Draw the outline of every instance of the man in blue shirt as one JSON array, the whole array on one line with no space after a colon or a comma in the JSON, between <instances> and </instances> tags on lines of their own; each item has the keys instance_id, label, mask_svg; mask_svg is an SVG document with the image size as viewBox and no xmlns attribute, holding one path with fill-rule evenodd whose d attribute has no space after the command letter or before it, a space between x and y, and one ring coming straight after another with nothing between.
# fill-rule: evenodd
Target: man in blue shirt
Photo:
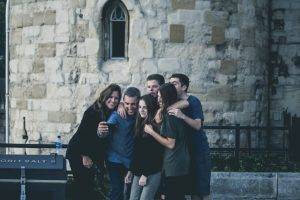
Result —
<instances>
[{"instance_id":1,"label":"man in blue shirt","mask_svg":"<svg viewBox=\"0 0 300 200\"><path fill-rule=\"evenodd\" d=\"M189 83L189 79L186 75L182 74L173 74L170 78L170 82L174 85L177 91L178 96L181 101L172 106L169 110L169 114L173 115L184 120L191 128L188 132L189 144L190 145L191 163L190 175L189 179L191 183L189 190L192 195L192 200L205 200L210 199L210 184L211 168L209 146L206 135L202 128L204 118L201 104L198 98L194 96L187 94ZM179 108L185 108L182 112Z\"/></svg>"},{"instance_id":2,"label":"man in blue shirt","mask_svg":"<svg viewBox=\"0 0 300 200\"><path fill-rule=\"evenodd\" d=\"M107 151L107 161L106 163L108 170L111 185L110 200L124 200L124 178L127 172L129 167L132 160L133 148L134 125L138 106L138 102L140 97L140 92L137 88L133 87L129 87L124 93L123 102L126 113L126 118L122 118L117 112L113 112L107 122L101 122L99 126L100 137L109 133L108 135L109 143Z\"/></svg>"}]
</instances>

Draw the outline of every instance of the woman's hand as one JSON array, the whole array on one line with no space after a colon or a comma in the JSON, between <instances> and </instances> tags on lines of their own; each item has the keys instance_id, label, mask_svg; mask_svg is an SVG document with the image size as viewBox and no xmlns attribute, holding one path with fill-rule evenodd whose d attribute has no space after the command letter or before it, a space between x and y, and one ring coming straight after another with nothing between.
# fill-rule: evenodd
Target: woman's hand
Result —
<instances>
[{"instance_id":1,"label":"woman's hand","mask_svg":"<svg viewBox=\"0 0 300 200\"><path fill-rule=\"evenodd\" d=\"M143 175L142 175L139 180L139 185L141 186L145 186L147 181L147 177Z\"/></svg>"},{"instance_id":2,"label":"woman's hand","mask_svg":"<svg viewBox=\"0 0 300 200\"><path fill-rule=\"evenodd\" d=\"M107 124L107 122L103 121L99 123L98 126L97 133L100 138L106 137L107 136L109 132L109 128Z\"/></svg>"},{"instance_id":3,"label":"woman's hand","mask_svg":"<svg viewBox=\"0 0 300 200\"><path fill-rule=\"evenodd\" d=\"M128 171L126 175L124 180L125 184L131 183L132 179L132 172L130 171Z\"/></svg>"},{"instance_id":4,"label":"woman's hand","mask_svg":"<svg viewBox=\"0 0 300 200\"><path fill-rule=\"evenodd\" d=\"M152 135L154 131L152 125L146 124L144 128L144 131L149 134Z\"/></svg>"},{"instance_id":5,"label":"woman's hand","mask_svg":"<svg viewBox=\"0 0 300 200\"><path fill-rule=\"evenodd\" d=\"M92 167L93 163L93 162L89 156L82 155L82 162L84 167L88 168L88 169Z\"/></svg>"},{"instance_id":6,"label":"woman's hand","mask_svg":"<svg viewBox=\"0 0 300 200\"><path fill-rule=\"evenodd\" d=\"M184 119L185 117L185 116L180 109L172 108L171 107L168 111L168 114L171 115L178 117L176 118Z\"/></svg>"},{"instance_id":7,"label":"woman's hand","mask_svg":"<svg viewBox=\"0 0 300 200\"><path fill-rule=\"evenodd\" d=\"M124 119L126 119L126 111L124 107L124 104L121 102L120 102L117 109L117 113Z\"/></svg>"}]
</instances>

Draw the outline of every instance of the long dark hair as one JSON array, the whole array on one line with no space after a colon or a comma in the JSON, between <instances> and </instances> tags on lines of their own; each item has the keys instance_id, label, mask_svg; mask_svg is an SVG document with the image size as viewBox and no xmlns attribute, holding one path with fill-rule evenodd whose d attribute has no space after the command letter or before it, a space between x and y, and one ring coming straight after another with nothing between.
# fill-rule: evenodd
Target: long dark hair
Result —
<instances>
[{"instance_id":1,"label":"long dark hair","mask_svg":"<svg viewBox=\"0 0 300 200\"><path fill-rule=\"evenodd\" d=\"M157 99L150 94L146 94L148 95L144 95L140 98L140 102L142 99L145 103L147 108L147 116L146 118L142 118L139 112L138 114L135 125L135 136L145 136L144 132L144 128L145 124L150 124L153 126L155 126L154 122L154 118L157 111L159 107L157 100Z\"/></svg>"},{"instance_id":2,"label":"long dark hair","mask_svg":"<svg viewBox=\"0 0 300 200\"><path fill-rule=\"evenodd\" d=\"M162 85L161 85L159 89L160 95L161 95L161 99L163 107L162 112L165 113L167 112L167 108L172 105L178 101L177 91L174 85L170 83L166 83Z\"/></svg>"},{"instance_id":3,"label":"long dark hair","mask_svg":"<svg viewBox=\"0 0 300 200\"><path fill-rule=\"evenodd\" d=\"M119 96L119 101L121 98L121 89L119 85L115 84L111 84L105 88L100 94L96 101L94 102L93 106L94 110L95 110L102 113L102 119L105 120L107 119L112 111L113 110L108 109L106 105L105 106L105 102L109 99L113 92L118 92Z\"/></svg>"}]
</instances>

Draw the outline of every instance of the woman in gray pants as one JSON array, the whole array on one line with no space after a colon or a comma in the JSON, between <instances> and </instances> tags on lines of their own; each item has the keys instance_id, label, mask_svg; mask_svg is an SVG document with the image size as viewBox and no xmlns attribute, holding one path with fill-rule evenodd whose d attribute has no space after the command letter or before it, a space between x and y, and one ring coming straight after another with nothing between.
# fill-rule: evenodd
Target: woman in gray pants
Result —
<instances>
[{"instance_id":1,"label":"woman in gray pants","mask_svg":"<svg viewBox=\"0 0 300 200\"><path fill-rule=\"evenodd\" d=\"M133 160L131 165L130 170L125 178L125 183L131 182L132 175L134 175L132 182L130 197L130 200L154 200L155 195L159 186L161 177L163 147L150 135L144 131L145 124L150 124L157 130L158 125L154 121L154 117L159 106L156 99L149 94L141 97L139 104L139 111L138 116L136 120L135 131L135 139L133 156Z\"/></svg>"}]
</instances>

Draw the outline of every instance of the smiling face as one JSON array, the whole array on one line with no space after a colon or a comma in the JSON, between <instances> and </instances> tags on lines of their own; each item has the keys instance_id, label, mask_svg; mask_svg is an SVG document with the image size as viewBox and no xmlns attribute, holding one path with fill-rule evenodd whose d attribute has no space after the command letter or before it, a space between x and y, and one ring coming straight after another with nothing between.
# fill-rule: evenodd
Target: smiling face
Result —
<instances>
[{"instance_id":1,"label":"smiling face","mask_svg":"<svg viewBox=\"0 0 300 200\"><path fill-rule=\"evenodd\" d=\"M140 100L139 103L139 113L141 117L142 119L143 117L143 119L147 117L148 113L148 110L146 104L144 100Z\"/></svg>"},{"instance_id":2,"label":"smiling face","mask_svg":"<svg viewBox=\"0 0 300 200\"><path fill-rule=\"evenodd\" d=\"M152 96L157 97L158 89L159 91L159 86L160 86L157 80L148 80L147 83L147 92L152 95Z\"/></svg>"},{"instance_id":3,"label":"smiling face","mask_svg":"<svg viewBox=\"0 0 300 200\"><path fill-rule=\"evenodd\" d=\"M110 96L105 102L106 107L111 110L115 109L118 104L120 99L120 95L118 91L113 91Z\"/></svg>"},{"instance_id":4,"label":"smiling face","mask_svg":"<svg viewBox=\"0 0 300 200\"><path fill-rule=\"evenodd\" d=\"M134 115L136 112L137 111L138 99L137 97L130 97L126 95L125 94L123 101L125 110L128 115Z\"/></svg>"}]
</instances>

